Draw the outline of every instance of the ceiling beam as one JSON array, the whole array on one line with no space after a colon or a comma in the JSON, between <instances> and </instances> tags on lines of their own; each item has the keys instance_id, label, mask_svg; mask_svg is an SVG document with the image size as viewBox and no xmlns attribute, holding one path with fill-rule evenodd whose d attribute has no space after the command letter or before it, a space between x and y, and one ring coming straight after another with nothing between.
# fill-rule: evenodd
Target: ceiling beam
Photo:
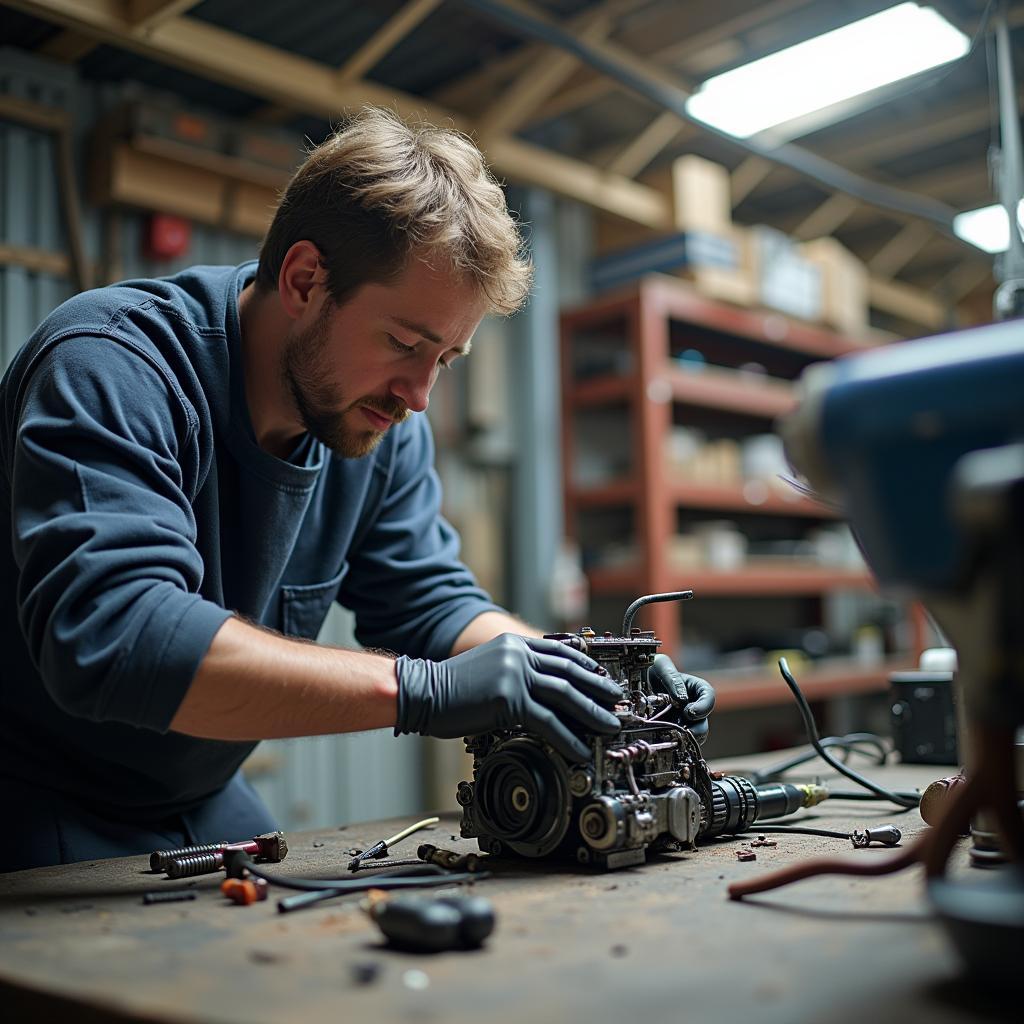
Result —
<instances>
[{"instance_id":1,"label":"ceiling beam","mask_svg":"<svg viewBox=\"0 0 1024 1024\"><path fill-rule=\"evenodd\" d=\"M474 126L454 112L422 98L361 80L339 83L336 69L190 17L176 17L142 34L133 33L118 0L5 0L9 5L128 50L283 105L329 119L336 119L344 108L368 104L396 108L407 116L422 116L435 123L448 124L470 132ZM672 225L669 201L653 189L517 139L494 139L485 150L495 173L521 183L540 186L642 224L659 229Z\"/></svg>"},{"instance_id":2,"label":"ceiling beam","mask_svg":"<svg viewBox=\"0 0 1024 1024\"><path fill-rule=\"evenodd\" d=\"M488 96L499 86L518 74L550 48L541 43L523 43L510 51L486 62L483 66L441 86L431 97L435 101L459 110L478 107L481 96ZM574 32L585 26L596 15L606 15L616 21L648 0L604 0L567 20L566 27Z\"/></svg>"},{"instance_id":3,"label":"ceiling beam","mask_svg":"<svg viewBox=\"0 0 1024 1024\"><path fill-rule=\"evenodd\" d=\"M510 86L500 93L487 109L477 118L483 143L494 137L513 133L541 107L544 102L579 66L579 58L563 51L547 49L527 66ZM592 42L608 37L614 23L610 17L601 13L585 20L578 30L581 37Z\"/></svg>"},{"instance_id":4,"label":"ceiling beam","mask_svg":"<svg viewBox=\"0 0 1024 1024\"><path fill-rule=\"evenodd\" d=\"M773 0L773 2L760 3L730 18L724 18L705 31L689 34L642 56L648 67L659 65L672 65L679 74L676 84L683 84L692 90L695 83L682 81L688 60L698 58L711 47L717 44L733 40L735 36L782 17L800 7L808 5L812 0ZM590 77L574 84L552 98L544 114L564 114L590 104L622 88L621 84L606 76L595 74ZM671 5L677 15L680 6Z\"/></svg>"},{"instance_id":5,"label":"ceiling beam","mask_svg":"<svg viewBox=\"0 0 1024 1024\"><path fill-rule=\"evenodd\" d=\"M133 30L140 31L156 26L185 13L198 4L200 0L125 0L125 19Z\"/></svg>"},{"instance_id":6,"label":"ceiling beam","mask_svg":"<svg viewBox=\"0 0 1024 1024\"><path fill-rule=\"evenodd\" d=\"M423 21L440 4L441 0L409 0L364 43L338 70L338 80L342 83L360 78L376 64ZM270 104L250 115L252 120L267 124L280 124L295 116L296 111L276 104Z\"/></svg>"},{"instance_id":7,"label":"ceiling beam","mask_svg":"<svg viewBox=\"0 0 1024 1024\"><path fill-rule=\"evenodd\" d=\"M927 225L918 220L907 224L892 237L868 262L868 268L874 274L880 277L889 279L893 277L917 255L934 236L935 232Z\"/></svg>"},{"instance_id":8,"label":"ceiling beam","mask_svg":"<svg viewBox=\"0 0 1024 1024\"><path fill-rule=\"evenodd\" d=\"M360 78L377 64L419 25L439 6L441 0L410 0L402 7L373 34L339 69L338 78L342 83Z\"/></svg>"},{"instance_id":9,"label":"ceiling beam","mask_svg":"<svg viewBox=\"0 0 1024 1024\"><path fill-rule=\"evenodd\" d=\"M201 0L124 0L124 13L126 21L133 31L142 31L182 14L198 4ZM81 60L100 45L99 40L79 32L66 30L58 33L37 49L38 54L67 63L74 64Z\"/></svg>"},{"instance_id":10,"label":"ceiling beam","mask_svg":"<svg viewBox=\"0 0 1024 1024\"><path fill-rule=\"evenodd\" d=\"M881 133L875 125L855 132L844 130L841 140L817 146L813 141L806 144L807 148L829 159L833 159L852 169L865 171L884 161L895 159L984 129L991 121L991 106L987 96L977 96L931 117L896 130L890 129ZM773 195L791 186L801 176L785 168L781 168L772 177L771 187L765 195ZM1024 104L1024 88L1018 94L1018 102Z\"/></svg>"},{"instance_id":11,"label":"ceiling beam","mask_svg":"<svg viewBox=\"0 0 1024 1024\"><path fill-rule=\"evenodd\" d=\"M861 205L859 201L839 192L833 194L796 225L791 233L798 239L805 240L831 234Z\"/></svg>"},{"instance_id":12,"label":"ceiling beam","mask_svg":"<svg viewBox=\"0 0 1024 1024\"><path fill-rule=\"evenodd\" d=\"M943 295L953 304L959 303L984 283L994 284L992 263L988 260L982 261L961 262L936 284L934 290Z\"/></svg>"},{"instance_id":13,"label":"ceiling beam","mask_svg":"<svg viewBox=\"0 0 1024 1024\"><path fill-rule=\"evenodd\" d=\"M633 178L646 168L657 155L683 134L696 131L691 124L682 120L673 111L662 111L605 165L607 171Z\"/></svg>"},{"instance_id":14,"label":"ceiling beam","mask_svg":"<svg viewBox=\"0 0 1024 1024\"><path fill-rule=\"evenodd\" d=\"M731 172L730 179L731 205L734 209L755 189L768 177L776 167L773 163L758 156L749 156L737 166L735 170Z\"/></svg>"}]
</instances>

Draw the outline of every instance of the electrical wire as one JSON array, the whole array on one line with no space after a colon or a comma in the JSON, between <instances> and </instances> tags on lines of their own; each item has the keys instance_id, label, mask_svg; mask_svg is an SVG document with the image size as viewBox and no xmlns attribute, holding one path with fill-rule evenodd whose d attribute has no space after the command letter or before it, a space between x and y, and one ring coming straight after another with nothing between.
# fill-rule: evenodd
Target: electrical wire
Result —
<instances>
[{"instance_id":1,"label":"electrical wire","mask_svg":"<svg viewBox=\"0 0 1024 1024\"><path fill-rule=\"evenodd\" d=\"M301 895L286 898L278 901L278 911L284 913L301 909L334 897L377 889L383 890L425 888L456 885L489 877L489 872L453 873L437 865L425 864L377 872L357 878L331 879L307 879L271 874L247 857L242 857L239 862L250 874L263 879L269 884L300 891Z\"/></svg>"},{"instance_id":2,"label":"electrical wire","mask_svg":"<svg viewBox=\"0 0 1024 1024\"><path fill-rule=\"evenodd\" d=\"M838 747L845 750L862 752L861 746L873 746L880 766L885 764L889 753L881 738L872 733L853 733L840 737L827 737L821 740L822 747ZM796 755L763 769L751 773L750 778L755 785L775 780L775 777L792 768L812 760L818 756L816 751L812 750Z\"/></svg>"},{"instance_id":3,"label":"electrical wire","mask_svg":"<svg viewBox=\"0 0 1024 1024\"><path fill-rule=\"evenodd\" d=\"M863 791L847 790L834 790L829 788L829 799L836 799L860 801L872 801L889 798ZM895 790L894 793L903 797L908 801L908 805L900 807L902 811L914 809L919 804L920 794L916 792ZM913 806L909 805L909 801L914 801Z\"/></svg>"},{"instance_id":4,"label":"electrical wire","mask_svg":"<svg viewBox=\"0 0 1024 1024\"><path fill-rule=\"evenodd\" d=\"M809 706L789 668L786 660L783 656L778 662L779 670L795 699L811 744L822 759L837 771L874 794L880 799L885 799L907 809L916 808L920 802L920 798L916 793L912 798L905 794L894 792L883 787L862 775L832 756L822 744Z\"/></svg>"},{"instance_id":5,"label":"electrical wire","mask_svg":"<svg viewBox=\"0 0 1024 1024\"><path fill-rule=\"evenodd\" d=\"M774 833L778 834L793 833L832 838L851 839L851 834L847 832L792 825L763 825L759 823L755 823L750 832L763 833Z\"/></svg>"}]
</instances>

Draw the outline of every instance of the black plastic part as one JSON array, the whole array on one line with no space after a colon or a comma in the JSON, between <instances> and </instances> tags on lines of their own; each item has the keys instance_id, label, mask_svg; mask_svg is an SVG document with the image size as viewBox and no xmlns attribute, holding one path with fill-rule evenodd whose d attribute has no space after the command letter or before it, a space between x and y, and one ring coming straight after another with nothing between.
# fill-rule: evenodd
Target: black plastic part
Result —
<instances>
[{"instance_id":1,"label":"black plastic part","mask_svg":"<svg viewBox=\"0 0 1024 1024\"><path fill-rule=\"evenodd\" d=\"M188 901L196 899L198 894L193 890L170 890L168 891L157 891L147 892L143 894L142 902L146 905L165 903Z\"/></svg>"},{"instance_id":2,"label":"black plastic part","mask_svg":"<svg viewBox=\"0 0 1024 1024\"><path fill-rule=\"evenodd\" d=\"M760 821L765 819L781 817L791 814L802 807L804 799L804 793L794 785L786 783L770 783L756 787L756 798L757 806L755 820Z\"/></svg>"},{"instance_id":3,"label":"black plastic part","mask_svg":"<svg viewBox=\"0 0 1024 1024\"><path fill-rule=\"evenodd\" d=\"M478 947L490 935L494 927L494 911L488 899L472 896L450 896L431 900L413 897L393 897L374 906L371 914L390 944L396 948L412 952L440 952L448 950Z\"/></svg>"},{"instance_id":4,"label":"black plastic part","mask_svg":"<svg viewBox=\"0 0 1024 1024\"><path fill-rule=\"evenodd\" d=\"M253 860L246 851L228 849L223 852L223 867L227 878L241 879L245 877L247 869L253 865Z\"/></svg>"},{"instance_id":5,"label":"black plastic part","mask_svg":"<svg viewBox=\"0 0 1024 1024\"><path fill-rule=\"evenodd\" d=\"M711 783L712 799L712 812L708 825L702 834L706 838L722 835L733 835L746 831L756 819L758 814L758 795L752 784L745 778L738 776L727 776Z\"/></svg>"}]
</instances>

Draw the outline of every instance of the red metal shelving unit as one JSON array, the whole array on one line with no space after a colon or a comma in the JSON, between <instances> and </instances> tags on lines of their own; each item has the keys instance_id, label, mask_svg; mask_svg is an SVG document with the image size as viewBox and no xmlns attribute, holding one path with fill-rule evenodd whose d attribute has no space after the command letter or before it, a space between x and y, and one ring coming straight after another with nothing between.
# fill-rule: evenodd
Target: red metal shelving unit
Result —
<instances>
[{"instance_id":1,"label":"red metal shelving unit","mask_svg":"<svg viewBox=\"0 0 1024 1024\"><path fill-rule=\"evenodd\" d=\"M757 597L823 595L835 590L869 590L875 585L868 571L837 569L800 561L753 562L732 572L675 567L667 556L679 509L763 516L785 516L807 521L835 521L836 512L807 498L772 490L753 493L742 485L711 484L676 478L667 473L663 454L675 407L763 419L765 429L796 405L793 379L706 364L691 371L671 361L673 330L699 332L703 341L718 336L764 354L764 362L799 368L816 360L833 358L868 346L772 313L735 308L697 294L691 286L671 278L654 276L562 315L563 451L566 533L575 537L579 517L601 509L630 508L635 516L637 559L628 565L595 566L587 573L592 594L630 598L646 593L692 588L699 597ZM606 407L627 411L632 426L632 447L628 474L599 484L577 485L573 480L575 442L573 416L580 410L596 411ZM807 672L806 686L811 698L883 690L890 670L910 664L911 655L877 667L841 662ZM623 372L605 372L580 380L574 379L573 344L582 335L623 339ZM720 706L737 707L786 699L784 686L769 673L723 678ZM658 633L667 651L678 649L680 610L672 604L655 604L643 611L644 624ZM924 631L921 615L911 615L918 647Z\"/></svg>"}]
</instances>

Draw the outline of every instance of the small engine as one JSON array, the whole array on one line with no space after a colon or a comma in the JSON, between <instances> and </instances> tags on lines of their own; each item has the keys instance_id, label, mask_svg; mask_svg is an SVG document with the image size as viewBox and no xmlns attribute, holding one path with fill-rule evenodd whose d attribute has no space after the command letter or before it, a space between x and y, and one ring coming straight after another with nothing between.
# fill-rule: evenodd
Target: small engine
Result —
<instances>
[{"instance_id":1,"label":"small engine","mask_svg":"<svg viewBox=\"0 0 1024 1024\"><path fill-rule=\"evenodd\" d=\"M467 751L474 755L473 781L460 783L456 797L462 807L461 836L477 839L481 850L494 855L513 854L531 858L570 857L581 863L609 870L645 862L647 850L694 849L698 838L740 833L759 818L786 814L817 801L810 788L781 784L757 787L742 777L711 775L696 738L684 720L686 698L653 691L647 674L661 643L652 632L631 628L635 612L646 603L692 598L692 590L641 597L627 609L621 635L584 628L579 632L546 635L588 655L622 686L625 698L614 708L622 727L617 736L584 735L591 752L588 762L571 764L541 738L519 729L497 731L466 738Z\"/></svg>"}]
</instances>

